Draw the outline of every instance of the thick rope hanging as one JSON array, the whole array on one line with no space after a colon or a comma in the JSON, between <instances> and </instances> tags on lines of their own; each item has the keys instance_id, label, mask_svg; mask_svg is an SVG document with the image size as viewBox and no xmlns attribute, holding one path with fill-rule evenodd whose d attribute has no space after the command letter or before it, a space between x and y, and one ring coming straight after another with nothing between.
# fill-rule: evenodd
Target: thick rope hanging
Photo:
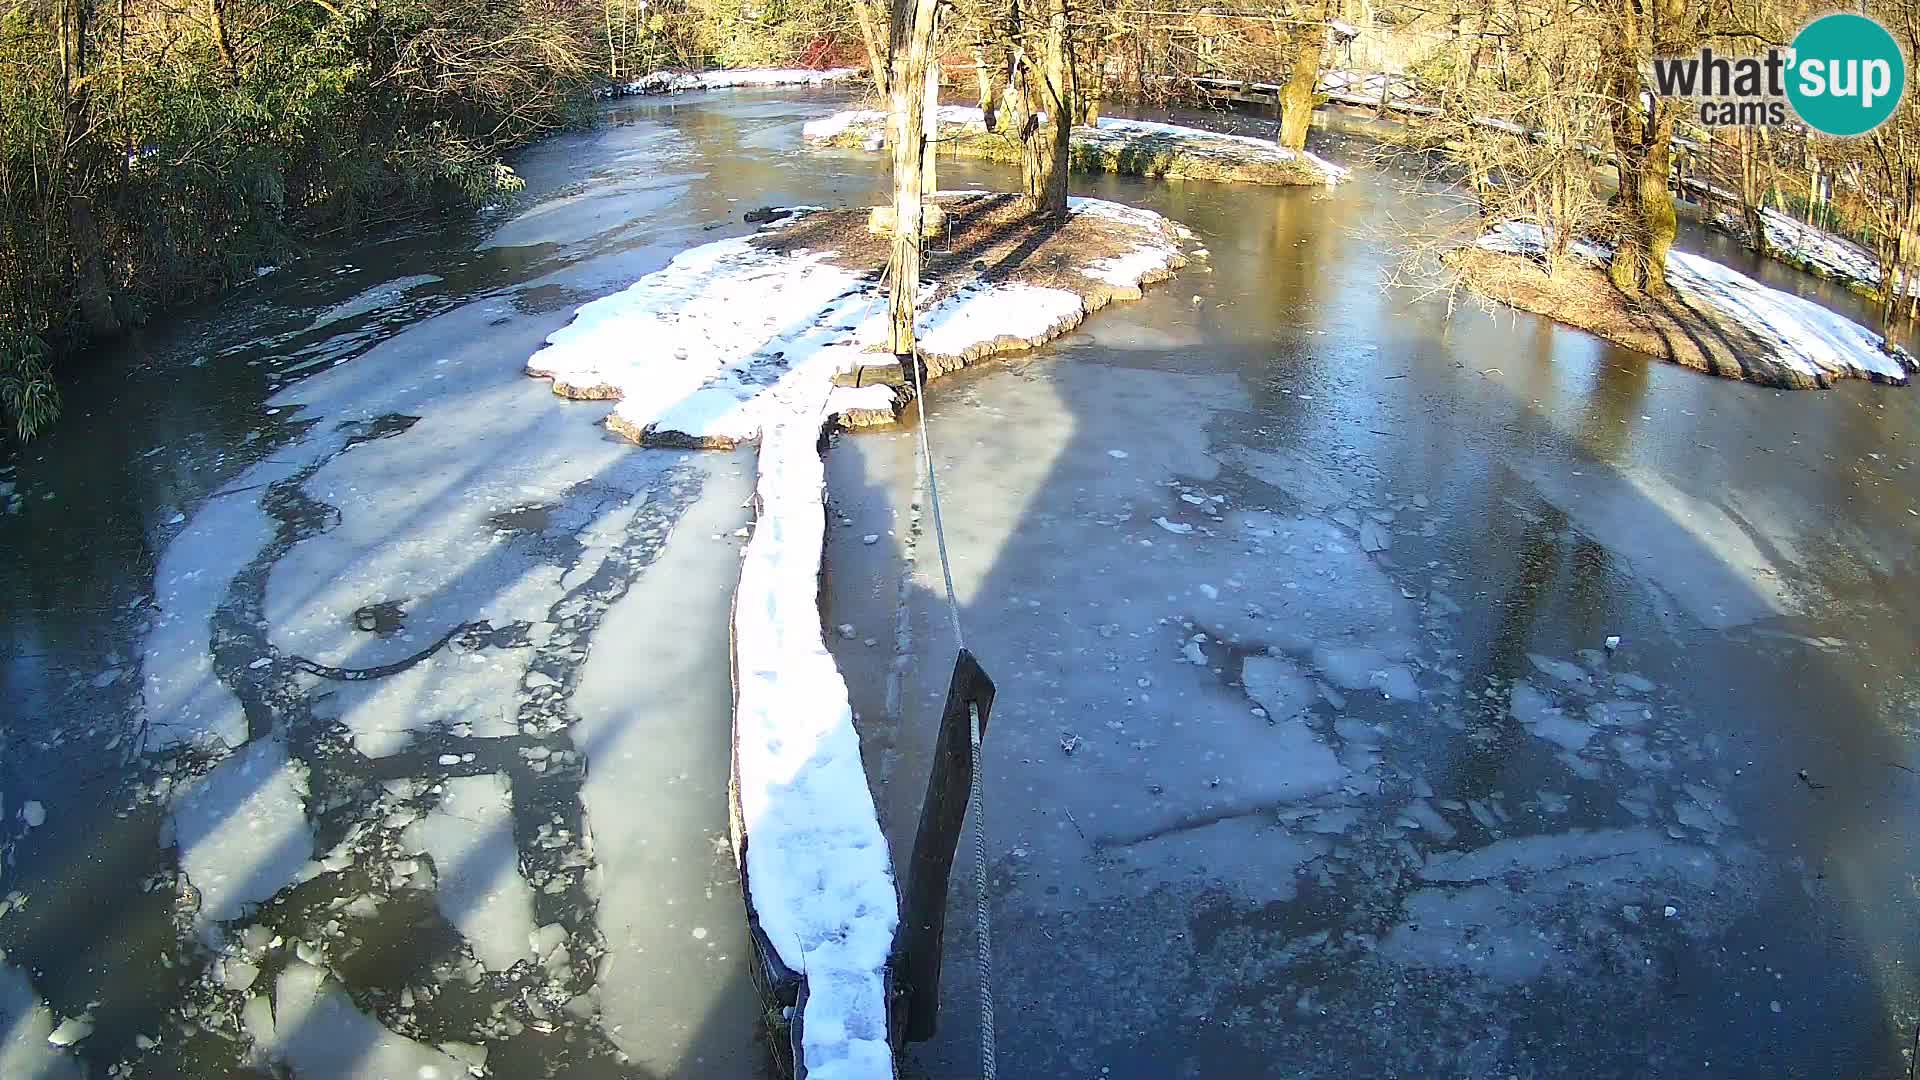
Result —
<instances>
[{"instance_id":1,"label":"thick rope hanging","mask_svg":"<svg viewBox=\"0 0 1920 1080\"><path fill-rule=\"evenodd\" d=\"M969 815L973 825L978 998L980 1006L981 1072L982 1080L997 1080L996 1024L992 995L992 970L987 851L984 821L981 726L978 705L969 702L971 774ZM924 463L937 549L939 554L949 614L957 649L965 649L947 545L945 540L936 470L930 449L921 363L918 353L911 358L919 423L919 450Z\"/></svg>"}]
</instances>

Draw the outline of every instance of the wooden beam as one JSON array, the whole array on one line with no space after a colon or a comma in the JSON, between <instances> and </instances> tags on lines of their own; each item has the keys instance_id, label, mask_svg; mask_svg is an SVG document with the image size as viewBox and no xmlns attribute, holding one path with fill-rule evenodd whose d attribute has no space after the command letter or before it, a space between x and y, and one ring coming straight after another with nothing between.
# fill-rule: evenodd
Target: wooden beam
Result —
<instances>
[{"instance_id":1,"label":"wooden beam","mask_svg":"<svg viewBox=\"0 0 1920 1080\"><path fill-rule=\"evenodd\" d=\"M921 810L902 909L900 967L907 997L906 1039L923 1042L936 1034L944 940L944 928L951 871L973 781L970 712L977 711L983 741L995 692L994 684L969 651L962 649L957 657L933 753L926 797Z\"/></svg>"}]
</instances>

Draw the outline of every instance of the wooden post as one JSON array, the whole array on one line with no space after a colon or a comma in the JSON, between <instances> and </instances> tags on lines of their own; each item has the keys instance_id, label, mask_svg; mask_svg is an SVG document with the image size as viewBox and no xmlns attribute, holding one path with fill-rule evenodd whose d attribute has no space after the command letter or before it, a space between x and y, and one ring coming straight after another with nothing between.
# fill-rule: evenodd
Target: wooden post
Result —
<instances>
[{"instance_id":1,"label":"wooden post","mask_svg":"<svg viewBox=\"0 0 1920 1080\"><path fill-rule=\"evenodd\" d=\"M995 692L994 684L970 652L962 648L956 661L932 758L926 797L921 809L902 908L900 967L907 994L906 1039L923 1042L936 1034L945 922L950 876L973 779L970 708L977 711L983 741Z\"/></svg>"}]
</instances>

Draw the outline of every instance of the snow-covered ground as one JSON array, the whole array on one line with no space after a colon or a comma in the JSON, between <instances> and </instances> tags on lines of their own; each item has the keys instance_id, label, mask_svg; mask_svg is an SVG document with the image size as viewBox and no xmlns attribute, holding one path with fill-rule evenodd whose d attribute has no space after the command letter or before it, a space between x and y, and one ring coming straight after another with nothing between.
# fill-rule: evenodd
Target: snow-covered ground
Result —
<instances>
[{"instance_id":1,"label":"snow-covered ground","mask_svg":"<svg viewBox=\"0 0 1920 1080\"><path fill-rule=\"evenodd\" d=\"M1872 378L1903 385L1909 380L1915 364L1904 352L1887 353L1881 336L1809 300L1766 286L1724 265L1675 248L1666 255L1667 281L1683 302L1696 307L1710 307L1739 324L1771 349L1770 361L1804 374L1810 382L1827 382L1838 377ZM1515 254L1536 254L1544 250L1543 230L1530 223L1505 222L1476 241L1485 249ZM1598 263L1608 257L1608 249L1591 242L1575 243L1575 254Z\"/></svg>"},{"instance_id":2,"label":"snow-covered ground","mask_svg":"<svg viewBox=\"0 0 1920 1080\"><path fill-rule=\"evenodd\" d=\"M1853 288L1877 291L1881 285L1877 256L1857 244L1768 207L1761 210L1769 253ZM1720 213L1712 219L1715 225L1729 232L1738 232L1742 225L1734 214ZM1920 293L1920 281L1908 280L1904 290L1909 294ZM1738 197L1726 192L1718 192L1731 200Z\"/></svg>"},{"instance_id":3,"label":"snow-covered ground","mask_svg":"<svg viewBox=\"0 0 1920 1080\"><path fill-rule=\"evenodd\" d=\"M1316 168L1330 186L1346 178L1351 171L1305 150L1297 153L1268 140L1164 123L1102 116L1095 127L1076 125L1073 137L1076 143L1119 153L1145 138L1155 138L1181 154L1224 162L1285 165L1304 160ZM870 148L877 148L877 139L884 128L887 115L880 110L845 110L803 125L803 137L810 142L823 142L839 138L851 131L865 134ZM943 138L959 133L982 134L986 132L984 113L979 107L944 105L937 110Z\"/></svg>"},{"instance_id":4,"label":"snow-covered ground","mask_svg":"<svg viewBox=\"0 0 1920 1080\"><path fill-rule=\"evenodd\" d=\"M657 71L615 86L615 93L625 95L648 95L745 87L816 86L853 79L861 74L860 68L845 67L821 70L782 68L723 69L700 72Z\"/></svg>"},{"instance_id":5,"label":"snow-covered ground","mask_svg":"<svg viewBox=\"0 0 1920 1080\"><path fill-rule=\"evenodd\" d=\"M748 888L761 927L786 966L808 980L802 1041L807 1074L817 1080L866 1080L892 1074L883 975L899 917L892 870L866 777L845 684L825 645L817 603L825 520L821 430L849 410L892 410L895 392L887 386L835 387L834 376L871 362L884 335L884 293L825 251L776 252L742 238L695 247L618 294L588 303L526 363L529 373L553 378L557 392L620 399L607 423L630 437L675 438L701 445L728 445L759 438L755 527L747 546L735 602L736 766ZM983 282L964 287L924 309L919 326L926 351L957 361L997 345L1021 347L1070 327L1084 317L1087 302L1076 292L1017 283ZM1083 273L1125 295L1166 274L1181 258L1173 242L1143 240L1135 250L1088 263ZM1153 228L1145 236L1172 235L1158 215L1098 200L1075 199L1073 211Z\"/></svg>"}]
</instances>

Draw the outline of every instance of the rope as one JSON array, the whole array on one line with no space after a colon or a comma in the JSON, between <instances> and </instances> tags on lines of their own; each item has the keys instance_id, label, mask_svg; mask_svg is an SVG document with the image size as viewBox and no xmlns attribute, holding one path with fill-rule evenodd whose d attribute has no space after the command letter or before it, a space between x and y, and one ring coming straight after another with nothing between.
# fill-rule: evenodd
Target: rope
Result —
<instances>
[{"instance_id":1,"label":"rope","mask_svg":"<svg viewBox=\"0 0 1920 1080\"><path fill-rule=\"evenodd\" d=\"M919 448L925 465L937 547L939 553L947 603L957 648L965 648L958 611L956 594L944 532L936 473L929 446L925 408L925 397L920 358L917 352L913 358L913 367L919 423Z\"/></svg>"},{"instance_id":2,"label":"rope","mask_svg":"<svg viewBox=\"0 0 1920 1080\"><path fill-rule=\"evenodd\" d=\"M969 702L971 774L969 815L973 825L977 981L980 1010L981 1080L997 1080L996 1024L992 995L992 969L987 850L984 822L982 740L978 705ZM919 449L925 466L936 541L944 581L947 603L957 648L965 649L943 523L935 467L930 449L920 357L916 352L912 359L919 424Z\"/></svg>"}]
</instances>

